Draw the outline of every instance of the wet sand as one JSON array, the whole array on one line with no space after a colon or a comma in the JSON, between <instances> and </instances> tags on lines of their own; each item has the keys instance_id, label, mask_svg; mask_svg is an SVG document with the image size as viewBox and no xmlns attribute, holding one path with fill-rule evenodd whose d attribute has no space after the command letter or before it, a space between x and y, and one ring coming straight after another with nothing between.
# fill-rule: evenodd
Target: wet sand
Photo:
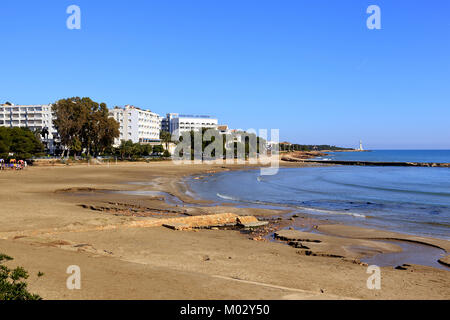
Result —
<instances>
[{"instance_id":1,"label":"wet sand","mask_svg":"<svg viewBox=\"0 0 450 320\"><path fill-rule=\"evenodd\" d=\"M8 264L24 266L30 273L30 289L47 299L450 299L450 274L448 270L412 264L401 270L388 266L382 267L382 290L367 289L367 265L359 260L378 254L402 252L402 247L392 240L402 240L438 247L447 255L450 248L449 241L418 237L377 230L371 230L335 224L305 215L294 217L287 211L250 208L236 208L226 203L217 205L207 201L192 198L183 179L191 175L204 176L218 171L243 169L243 165L175 165L170 162L122 163L116 165L85 165L32 167L20 172L0 172L0 251L16 258ZM221 213L255 216L269 222L268 226L255 231L234 228L175 231L162 227L123 227L135 221L150 221L163 218ZM82 273L82 290L68 290L66 286L66 270L69 265L79 265ZM307 231L301 234L300 245L288 245L289 239L271 241L271 234L294 227ZM306 164L286 163L286 167ZM45 273L43 277L37 278L38 271Z\"/></svg>"}]
</instances>

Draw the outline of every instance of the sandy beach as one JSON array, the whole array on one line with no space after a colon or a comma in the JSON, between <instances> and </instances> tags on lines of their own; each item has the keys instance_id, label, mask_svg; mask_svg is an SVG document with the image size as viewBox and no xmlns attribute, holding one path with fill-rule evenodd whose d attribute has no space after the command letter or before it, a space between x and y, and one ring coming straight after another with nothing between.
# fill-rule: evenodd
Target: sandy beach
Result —
<instances>
[{"instance_id":1,"label":"sandy beach","mask_svg":"<svg viewBox=\"0 0 450 320\"><path fill-rule=\"evenodd\" d=\"M397 269L390 266L381 268L381 290L367 289L367 265L359 260L370 254L402 252L402 247L394 241L404 241L440 249L447 254L450 250L450 241L408 235L380 230L371 230L319 220L307 215L292 217L287 210L274 210L250 208L238 208L226 203L212 206L210 202L191 198L183 178L194 175L204 176L225 170L236 170L250 167L239 165L176 165L169 161L162 162L105 164L100 165L40 166L30 167L22 171L0 171L0 252L15 257L10 266L21 265L30 272L29 285L31 290L46 299L450 299L450 270L410 264ZM159 219L178 218L230 212L239 216L253 216L269 224L252 232L234 227L193 229L182 232L151 224ZM81 268L82 290L68 290L66 268L74 264ZM310 227L314 232L302 232L288 229L294 224ZM283 166L301 166L306 164L284 162ZM449 263L448 257L442 257L442 263ZM43 272L44 276L38 277L37 272ZM275 233L276 239L270 237Z\"/></svg>"}]
</instances>

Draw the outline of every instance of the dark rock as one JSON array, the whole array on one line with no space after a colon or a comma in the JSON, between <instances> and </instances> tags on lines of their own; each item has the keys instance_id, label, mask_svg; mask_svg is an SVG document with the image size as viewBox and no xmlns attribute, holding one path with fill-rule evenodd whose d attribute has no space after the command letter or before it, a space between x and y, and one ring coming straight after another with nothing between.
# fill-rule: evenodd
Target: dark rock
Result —
<instances>
[{"instance_id":1,"label":"dark rock","mask_svg":"<svg viewBox=\"0 0 450 320\"><path fill-rule=\"evenodd\" d=\"M295 248L305 249L309 249L310 248L301 244L303 243L296 241L291 241L287 243L289 244L287 245L289 245Z\"/></svg>"},{"instance_id":2,"label":"dark rock","mask_svg":"<svg viewBox=\"0 0 450 320\"><path fill-rule=\"evenodd\" d=\"M407 268L402 266L396 266L395 269L398 270L407 270Z\"/></svg>"}]
</instances>

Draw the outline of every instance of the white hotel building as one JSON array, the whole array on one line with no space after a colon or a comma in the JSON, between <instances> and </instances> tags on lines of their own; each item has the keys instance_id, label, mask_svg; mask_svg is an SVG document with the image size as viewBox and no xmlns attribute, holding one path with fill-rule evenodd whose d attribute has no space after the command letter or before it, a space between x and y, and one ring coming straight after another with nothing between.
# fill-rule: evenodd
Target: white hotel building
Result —
<instances>
[{"instance_id":1,"label":"white hotel building","mask_svg":"<svg viewBox=\"0 0 450 320\"><path fill-rule=\"evenodd\" d=\"M162 129L168 131L173 135L178 129L180 133L188 131L197 131L203 128L210 128L217 129L218 125L218 119L213 118L209 116L199 115L200 116L192 115L180 115L176 113L169 113L162 121Z\"/></svg>"},{"instance_id":2,"label":"white hotel building","mask_svg":"<svg viewBox=\"0 0 450 320\"><path fill-rule=\"evenodd\" d=\"M159 115L153 112L128 105L124 107L116 107L109 111L109 115L119 123L120 136L114 142L115 146L119 146L122 140L130 140L134 143L148 143L160 141L161 119Z\"/></svg>"},{"instance_id":3,"label":"white hotel building","mask_svg":"<svg viewBox=\"0 0 450 320\"><path fill-rule=\"evenodd\" d=\"M48 131L48 139L42 139L52 153L56 145L54 140L58 138L58 134L53 125L52 106L50 105L13 105L4 104L0 106L0 126L7 127L19 127L28 128L32 131L37 131L41 132L45 127Z\"/></svg>"}]
</instances>

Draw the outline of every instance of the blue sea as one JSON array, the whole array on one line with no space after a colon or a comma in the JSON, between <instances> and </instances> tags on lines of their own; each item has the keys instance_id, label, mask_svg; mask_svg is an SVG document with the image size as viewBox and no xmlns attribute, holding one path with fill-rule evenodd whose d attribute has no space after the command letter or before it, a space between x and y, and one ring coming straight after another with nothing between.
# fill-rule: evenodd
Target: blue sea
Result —
<instances>
[{"instance_id":1,"label":"blue sea","mask_svg":"<svg viewBox=\"0 0 450 320\"><path fill-rule=\"evenodd\" d=\"M326 166L327 167L280 168L279 173L273 176L260 176L260 170L223 172L201 180L192 180L191 188L199 197L217 202L230 202L244 206L265 206L287 208L326 219L357 225L397 231L415 235L430 236L450 240L450 168L412 167L404 167ZM347 160L421 162L450 162L450 151L375 151L371 152L336 152L336 157Z\"/></svg>"},{"instance_id":2,"label":"blue sea","mask_svg":"<svg viewBox=\"0 0 450 320\"><path fill-rule=\"evenodd\" d=\"M413 162L436 163L450 163L450 150L372 150L374 151L354 152L333 152L327 153L327 155L317 159L324 159L340 161L363 161L386 162Z\"/></svg>"}]
</instances>

